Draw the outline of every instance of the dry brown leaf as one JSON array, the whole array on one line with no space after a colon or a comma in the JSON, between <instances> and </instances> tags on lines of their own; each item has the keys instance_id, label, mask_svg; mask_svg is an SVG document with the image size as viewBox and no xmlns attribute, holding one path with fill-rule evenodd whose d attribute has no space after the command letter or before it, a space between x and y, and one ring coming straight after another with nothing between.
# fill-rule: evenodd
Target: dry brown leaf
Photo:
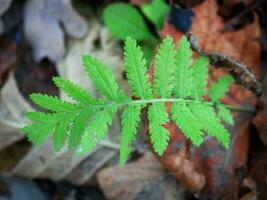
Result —
<instances>
[{"instance_id":1,"label":"dry brown leaf","mask_svg":"<svg viewBox=\"0 0 267 200\"><path fill-rule=\"evenodd\" d=\"M148 153L141 158L137 161L132 163L126 164L123 168L117 167L119 166L105 168L98 173L97 178L104 193L107 199L118 200L132 200L136 199L155 200L165 199L167 200L180 199L184 199L183 192L179 191L178 185L175 182L171 177L167 180L164 178L166 175L159 162L155 158L152 154Z\"/></svg>"},{"instance_id":2,"label":"dry brown leaf","mask_svg":"<svg viewBox=\"0 0 267 200\"><path fill-rule=\"evenodd\" d=\"M7 81L1 90L0 97L0 142L0 150L10 145L24 137L24 135L20 133L19 134L19 129L27 123L25 116L24 117L25 112L32 110L31 106L27 103L20 93L17 87L15 79L13 73L11 73Z\"/></svg>"},{"instance_id":3,"label":"dry brown leaf","mask_svg":"<svg viewBox=\"0 0 267 200\"><path fill-rule=\"evenodd\" d=\"M72 183L77 185L81 185L86 183L90 183L92 178L94 177L100 168L104 166L107 162L114 158L117 154L118 153L116 149L115 150L111 148L99 145L99 146L94 149L88 156L87 154L87 159L86 159L77 166L76 167L66 178L66 180Z\"/></svg>"},{"instance_id":4,"label":"dry brown leaf","mask_svg":"<svg viewBox=\"0 0 267 200\"><path fill-rule=\"evenodd\" d=\"M0 54L0 87L2 86L5 81L5 80L7 77L9 72L15 67L18 60L17 51L18 49L16 43L9 38L5 37L2 37L0 40L0 47L1 45Z\"/></svg>"},{"instance_id":5,"label":"dry brown leaf","mask_svg":"<svg viewBox=\"0 0 267 200\"><path fill-rule=\"evenodd\" d=\"M250 163L250 168L248 174L249 174L247 178L244 180L248 179L252 181L253 182L252 186L252 190L257 191L257 195L259 200L263 200L267 199L267 189L266 191L267 185L267 149L265 148L260 148L259 146L259 150L255 152L255 154L253 158Z\"/></svg>"},{"instance_id":6,"label":"dry brown leaf","mask_svg":"<svg viewBox=\"0 0 267 200\"><path fill-rule=\"evenodd\" d=\"M1 0L0 3L0 36L4 31L4 29L3 24L1 20L1 16L7 11L10 6L12 2L12 0Z\"/></svg>"},{"instance_id":7,"label":"dry brown leaf","mask_svg":"<svg viewBox=\"0 0 267 200\"><path fill-rule=\"evenodd\" d=\"M267 120L267 108L263 109L265 110L260 111L257 115L253 120L254 125L255 125L258 130L260 134L260 138L267 148L267 122L266 124Z\"/></svg>"},{"instance_id":8,"label":"dry brown leaf","mask_svg":"<svg viewBox=\"0 0 267 200\"><path fill-rule=\"evenodd\" d=\"M25 5L24 12L24 30L26 37L29 41L33 48L33 55L36 61L40 61L46 57L55 62L59 61L64 56L65 52L65 46L64 42L65 38L63 28L62 30L61 24L62 24L67 34L73 37L77 38L81 38L85 36L88 30L88 26L86 21L78 14L72 6L71 0L28 0Z\"/></svg>"}]
</instances>

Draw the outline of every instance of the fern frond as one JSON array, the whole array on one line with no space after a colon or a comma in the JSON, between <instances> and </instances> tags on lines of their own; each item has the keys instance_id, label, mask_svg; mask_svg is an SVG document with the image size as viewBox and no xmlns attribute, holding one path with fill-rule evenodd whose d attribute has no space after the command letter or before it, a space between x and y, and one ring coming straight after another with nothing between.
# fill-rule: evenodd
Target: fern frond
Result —
<instances>
[{"instance_id":1,"label":"fern frond","mask_svg":"<svg viewBox=\"0 0 267 200\"><path fill-rule=\"evenodd\" d=\"M174 45L172 37L168 36L163 40L163 41L159 48L158 52L156 55L155 63L154 82L154 91L157 97L165 97L167 98L171 96L174 85L174 76L175 58L175 54Z\"/></svg>"},{"instance_id":2,"label":"fern frond","mask_svg":"<svg viewBox=\"0 0 267 200\"><path fill-rule=\"evenodd\" d=\"M225 122L231 125L235 124L234 123L234 120L230 110L224 105L220 103L218 103L217 102L216 107L218 110L218 114L217 112L218 117L224 121Z\"/></svg>"},{"instance_id":3,"label":"fern frond","mask_svg":"<svg viewBox=\"0 0 267 200\"><path fill-rule=\"evenodd\" d=\"M152 96L151 87L151 85L148 81L148 77L146 69L147 69L146 65L146 61L143 56L143 54L140 47L135 40L129 37L128 36L125 43L124 52L124 58L126 74L128 81L129 84L131 88L132 95L138 98L144 99L153 97Z\"/></svg>"},{"instance_id":4,"label":"fern frond","mask_svg":"<svg viewBox=\"0 0 267 200\"><path fill-rule=\"evenodd\" d=\"M176 59L175 78L177 79L176 84L174 88L175 94L176 94L178 98L182 98L183 99L190 96L192 94L193 80L193 75L192 77L193 70L191 66L192 66L192 51L190 47L190 44L185 36L183 36L179 44L176 55Z\"/></svg>"},{"instance_id":5,"label":"fern frond","mask_svg":"<svg viewBox=\"0 0 267 200\"><path fill-rule=\"evenodd\" d=\"M201 125L195 116L192 114L185 101L174 102L171 108L172 119L181 130L187 138L191 140L194 145L198 146L202 143L203 139L202 137L203 133L201 129Z\"/></svg>"},{"instance_id":6,"label":"fern frond","mask_svg":"<svg viewBox=\"0 0 267 200\"><path fill-rule=\"evenodd\" d=\"M209 61L207 57L201 55L196 61L194 64L193 71L193 97L196 99L201 99L202 96L206 93L206 89L208 76L208 67Z\"/></svg>"},{"instance_id":7,"label":"fern frond","mask_svg":"<svg viewBox=\"0 0 267 200\"><path fill-rule=\"evenodd\" d=\"M141 118L140 119L141 110L142 106L138 105L139 106L128 106L123 112L121 117L122 119L122 131L120 153L119 163L122 167L128 158L131 151L130 144L135 138L137 130L138 124Z\"/></svg>"},{"instance_id":8,"label":"fern frond","mask_svg":"<svg viewBox=\"0 0 267 200\"><path fill-rule=\"evenodd\" d=\"M108 127L112 122L113 117L117 110L117 108L110 108L112 109L102 110L97 112L93 117L91 121L87 127L82 137L78 152L78 154L83 155L88 152L92 150L105 136L106 132L107 134Z\"/></svg>"},{"instance_id":9,"label":"fern frond","mask_svg":"<svg viewBox=\"0 0 267 200\"><path fill-rule=\"evenodd\" d=\"M202 143L204 132L216 138L225 148L229 148L230 136L228 130L221 124L221 119L228 123L233 124L232 116L227 106L220 103L220 99L224 96L233 80L231 76L227 75L220 79L212 85L208 93L210 100L202 98L206 93L208 66L208 60L201 55L192 67L192 51L185 36L181 40L177 51L174 48L172 37L166 37L159 48L155 61L154 88L152 88L148 77L146 63L140 47L135 40L128 38L125 43L124 54L126 73L132 94L135 98L127 97L125 93L119 89L110 69L97 59L89 55L83 55L83 61L85 69L99 93L102 97L96 98L84 89L71 82L58 77L53 78L56 85L76 102L72 103L61 100L57 97L41 94L32 94L31 98L34 103L48 111L46 112L30 112L26 115L33 123L21 129L27 133L28 139L39 146L52 132L55 150L60 151L68 140L69 149L75 148L79 155L83 155L95 148L105 136L114 116L118 109L125 108L121 115L122 131L120 153L120 165L124 164L128 158L131 151L131 143L135 138L142 108L146 107L149 123L149 135L153 149L159 155L163 155L168 145L170 138L169 130L164 126L170 121L169 114L166 109L165 103L170 103L171 118L184 134L194 145L198 146Z\"/></svg>"},{"instance_id":10,"label":"fern frond","mask_svg":"<svg viewBox=\"0 0 267 200\"><path fill-rule=\"evenodd\" d=\"M42 108L52 111L57 112L69 112L67 111L78 109L78 107L73 104L63 101L58 98L54 96L50 96L45 94L41 94L37 93L38 94L34 94L30 95L31 100L36 104Z\"/></svg>"},{"instance_id":11,"label":"fern frond","mask_svg":"<svg viewBox=\"0 0 267 200\"><path fill-rule=\"evenodd\" d=\"M208 94L210 99L214 102L215 102L223 98L225 94L225 93L229 91L229 87L232 83L234 79L233 78L231 75L227 74L219 79L214 83L212 85L210 89L209 90Z\"/></svg>"},{"instance_id":12,"label":"fern frond","mask_svg":"<svg viewBox=\"0 0 267 200\"><path fill-rule=\"evenodd\" d=\"M126 97L127 96L123 94L123 92L118 89L118 86L112 73L110 69L97 59L89 55L84 55L82 59L84 64L85 70L88 74L99 93L105 97L109 100L121 100L122 97Z\"/></svg>"},{"instance_id":13,"label":"fern frond","mask_svg":"<svg viewBox=\"0 0 267 200\"><path fill-rule=\"evenodd\" d=\"M207 104L198 102L199 103L195 102L189 105L190 108L192 112L193 112L197 119L197 121L203 122L205 123L201 123L202 129L210 135L214 137L226 148L228 148L230 143L230 134L227 130L220 122L219 118L217 117L213 107Z\"/></svg>"},{"instance_id":14,"label":"fern frond","mask_svg":"<svg viewBox=\"0 0 267 200\"><path fill-rule=\"evenodd\" d=\"M82 88L75 84L67 80L63 79L59 77L53 77L53 80L56 86L67 94L71 98L79 103L84 104L94 105L98 102L97 101L93 96L92 97L86 89Z\"/></svg>"},{"instance_id":15,"label":"fern frond","mask_svg":"<svg viewBox=\"0 0 267 200\"><path fill-rule=\"evenodd\" d=\"M155 103L150 106L149 107L148 113L149 125L149 133L152 145L154 150L158 155L162 155L166 149L169 141L170 135L167 129L163 127L169 120L168 114L165 107L164 103Z\"/></svg>"}]
</instances>

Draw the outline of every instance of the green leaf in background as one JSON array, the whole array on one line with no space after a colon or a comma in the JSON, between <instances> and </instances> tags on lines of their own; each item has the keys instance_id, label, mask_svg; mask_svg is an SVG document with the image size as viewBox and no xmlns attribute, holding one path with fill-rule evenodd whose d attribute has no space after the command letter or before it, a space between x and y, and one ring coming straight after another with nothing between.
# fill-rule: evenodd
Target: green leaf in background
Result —
<instances>
[{"instance_id":1,"label":"green leaf in background","mask_svg":"<svg viewBox=\"0 0 267 200\"><path fill-rule=\"evenodd\" d=\"M170 7L162 0L152 0L152 2L147 4L143 4L141 8L141 10L148 19L156 26L157 30L160 30L162 27L164 23L166 16L169 11Z\"/></svg>"},{"instance_id":2,"label":"green leaf in background","mask_svg":"<svg viewBox=\"0 0 267 200\"><path fill-rule=\"evenodd\" d=\"M137 40L155 40L154 36L152 34L147 27L143 18L136 8L128 4L124 3L114 3L106 7L103 13L103 19L105 24L113 35L119 39L124 40L125 40L127 36L129 36Z\"/></svg>"}]
</instances>

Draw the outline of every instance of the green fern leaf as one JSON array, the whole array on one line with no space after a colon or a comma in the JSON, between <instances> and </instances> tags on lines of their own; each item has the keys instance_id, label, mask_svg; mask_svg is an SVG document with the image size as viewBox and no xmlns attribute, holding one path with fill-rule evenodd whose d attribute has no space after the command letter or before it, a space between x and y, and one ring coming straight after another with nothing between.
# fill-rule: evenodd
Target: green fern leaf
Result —
<instances>
[{"instance_id":1,"label":"green fern leaf","mask_svg":"<svg viewBox=\"0 0 267 200\"><path fill-rule=\"evenodd\" d=\"M203 139L202 137L203 133L201 130L201 125L197 119L191 112L186 104L186 102L184 101L180 101L172 104L171 110L172 118L173 120L176 124L181 130L187 138L191 140L194 145L198 146L202 143Z\"/></svg>"},{"instance_id":2,"label":"green fern leaf","mask_svg":"<svg viewBox=\"0 0 267 200\"><path fill-rule=\"evenodd\" d=\"M213 102L217 101L223 98L225 94L225 93L229 91L229 87L232 83L233 81L233 77L230 75L225 75L219 79L214 83L212 85L210 89L209 90L208 94L210 98Z\"/></svg>"},{"instance_id":3,"label":"green fern leaf","mask_svg":"<svg viewBox=\"0 0 267 200\"><path fill-rule=\"evenodd\" d=\"M167 148L170 136L170 135L167 129L163 127L169 120L168 114L165 107L164 103L156 103L149 106L148 114L149 124L149 133L153 148L156 153L161 156Z\"/></svg>"},{"instance_id":4,"label":"green fern leaf","mask_svg":"<svg viewBox=\"0 0 267 200\"><path fill-rule=\"evenodd\" d=\"M216 115L214 110L213 107L207 104L199 103L191 103L189 106L191 110L194 114L196 116L197 120L201 122L205 122L206 123L201 123L203 130L209 134L210 135L214 137L220 142L222 143L225 148L229 148L230 139L230 135L226 128L221 124L219 119Z\"/></svg>"},{"instance_id":5,"label":"green fern leaf","mask_svg":"<svg viewBox=\"0 0 267 200\"><path fill-rule=\"evenodd\" d=\"M70 97L79 103L83 104L87 104L94 105L97 103L97 100L89 94L87 90L82 88L71 82L67 80L65 80L59 77L53 77L53 80L55 84L58 88L62 90Z\"/></svg>"},{"instance_id":6,"label":"green fern leaf","mask_svg":"<svg viewBox=\"0 0 267 200\"><path fill-rule=\"evenodd\" d=\"M161 30L164 23L166 17L170 9L170 6L163 0L152 0L151 2L142 4L141 9L141 10L146 17L156 26L157 30Z\"/></svg>"},{"instance_id":7,"label":"green fern leaf","mask_svg":"<svg viewBox=\"0 0 267 200\"><path fill-rule=\"evenodd\" d=\"M117 110L117 108L112 108L110 109L98 111L92 119L92 120L87 127L83 136L81 142L78 152L78 154L83 155L88 152L92 150L105 136L108 130L108 126L111 125L113 117Z\"/></svg>"},{"instance_id":8,"label":"green fern leaf","mask_svg":"<svg viewBox=\"0 0 267 200\"><path fill-rule=\"evenodd\" d=\"M201 99L202 96L206 93L206 89L208 76L208 66L209 62L207 57L203 56L199 56L194 65L193 72L193 97L196 99Z\"/></svg>"},{"instance_id":9,"label":"green fern leaf","mask_svg":"<svg viewBox=\"0 0 267 200\"><path fill-rule=\"evenodd\" d=\"M148 81L148 76L146 73L146 61L143 57L143 54L141 50L141 47L137 45L136 40L132 39L128 36L125 43L124 54L124 58L126 74L133 96L143 99L152 97L151 89L151 85Z\"/></svg>"},{"instance_id":10,"label":"green fern leaf","mask_svg":"<svg viewBox=\"0 0 267 200\"><path fill-rule=\"evenodd\" d=\"M234 120L232 115L230 111L227 107L222 104L218 103L217 105L216 103L216 106L218 110L218 117L224 121L225 122L231 125L235 124L234 123Z\"/></svg>"},{"instance_id":11,"label":"green fern leaf","mask_svg":"<svg viewBox=\"0 0 267 200\"><path fill-rule=\"evenodd\" d=\"M29 141L33 142L34 144L38 146L42 144L44 141L52 132L55 126L55 123L42 123L44 124L34 123L36 124L31 124L26 126L21 129L22 131L28 133L27 136Z\"/></svg>"},{"instance_id":12,"label":"green fern leaf","mask_svg":"<svg viewBox=\"0 0 267 200\"><path fill-rule=\"evenodd\" d=\"M65 143L67 136L69 120L69 118L65 118L67 117L64 118L60 121L59 122L56 127L55 129L54 136L54 147L56 151L60 151L63 147Z\"/></svg>"},{"instance_id":13,"label":"green fern leaf","mask_svg":"<svg viewBox=\"0 0 267 200\"><path fill-rule=\"evenodd\" d=\"M93 114L93 113L94 112L85 110L86 111L81 111L78 115L74 120L72 126L70 130L69 143L69 148L72 149L78 147L80 143L81 137L84 132L88 122L89 117Z\"/></svg>"},{"instance_id":14,"label":"green fern leaf","mask_svg":"<svg viewBox=\"0 0 267 200\"><path fill-rule=\"evenodd\" d=\"M77 107L73 104L65 102L61 100L54 96L50 96L45 94L41 94L37 93L38 94L32 94L30 97L33 102L39 106L45 109L56 112L66 112L77 109L79 107Z\"/></svg>"},{"instance_id":15,"label":"green fern leaf","mask_svg":"<svg viewBox=\"0 0 267 200\"><path fill-rule=\"evenodd\" d=\"M192 76L193 70L191 66L192 66L192 51L190 47L190 44L185 36L183 36L180 42L177 51L176 56L177 62L176 60L175 78L177 79L176 84L174 88L175 93L178 97L183 99L190 96L192 94L193 80Z\"/></svg>"},{"instance_id":16,"label":"green fern leaf","mask_svg":"<svg viewBox=\"0 0 267 200\"><path fill-rule=\"evenodd\" d=\"M35 112L28 112L27 114L26 112L26 117L32 121L39 123L44 123L51 122L55 123L61 119L65 116L63 113L55 113L57 114L53 113L51 115L51 113Z\"/></svg>"},{"instance_id":17,"label":"green fern leaf","mask_svg":"<svg viewBox=\"0 0 267 200\"><path fill-rule=\"evenodd\" d=\"M137 130L137 127L140 120L141 108L143 108L139 105L137 106L128 106L124 111L122 114L122 134L120 152L120 156L119 163L122 167L123 166L127 159L131 151L130 144L135 138Z\"/></svg>"},{"instance_id":18,"label":"green fern leaf","mask_svg":"<svg viewBox=\"0 0 267 200\"><path fill-rule=\"evenodd\" d=\"M125 97L127 96L123 94L123 92L118 90L118 86L110 69L97 59L89 55L84 55L83 58L83 62L85 69L92 81L98 91L109 100L123 100L120 98Z\"/></svg>"},{"instance_id":19,"label":"green fern leaf","mask_svg":"<svg viewBox=\"0 0 267 200\"><path fill-rule=\"evenodd\" d=\"M175 60L175 56L174 45L172 37L168 36L163 40L163 41L159 48L155 61L154 83L155 83L154 87L154 91L158 98L159 97L166 97L166 98L170 97L174 86L174 74Z\"/></svg>"}]
</instances>

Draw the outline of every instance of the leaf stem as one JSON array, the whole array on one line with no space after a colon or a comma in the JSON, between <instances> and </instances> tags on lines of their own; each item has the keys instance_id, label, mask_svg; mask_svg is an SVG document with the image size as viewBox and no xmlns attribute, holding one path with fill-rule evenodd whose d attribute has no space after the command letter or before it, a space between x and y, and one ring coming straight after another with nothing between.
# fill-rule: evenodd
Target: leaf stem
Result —
<instances>
[{"instance_id":1,"label":"leaf stem","mask_svg":"<svg viewBox=\"0 0 267 200\"><path fill-rule=\"evenodd\" d=\"M187 102L191 102L196 101L198 100L190 99L172 98L158 98L156 99L147 99L131 100L129 99L124 101L116 102L104 102L100 104L94 105L88 105L81 107L78 108L78 110L90 109L101 109L119 107L130 105L145 105L153 103L162 103L171 102L171 103L184 101ZM251 108L239 107L232 106L230 105L226 105L226 107L235 112L255 112L255 110ZM216 104L213 102L204 102L209 105L213 106ZM77 110L76 108L75 110L72 111L76 112Z\"/></svg>"},{"instance_id":2,"label":"leaf stem","mask_svg":"<svg viewBox=\"0 0 267 200\"><path fill-rule=\"evenodd\" d=\"M159 98L157 99L147 99L133 100L129 100L117 102L109 102L101 104L95 105L91 105L88 107L83 108L86 109L95 109L108 108L119 107L129 105L141 105L153 103L159 103L172 102L189 101L195 101L193 100L178 99L172 98Z\"/></svg>"}]
</instances>

